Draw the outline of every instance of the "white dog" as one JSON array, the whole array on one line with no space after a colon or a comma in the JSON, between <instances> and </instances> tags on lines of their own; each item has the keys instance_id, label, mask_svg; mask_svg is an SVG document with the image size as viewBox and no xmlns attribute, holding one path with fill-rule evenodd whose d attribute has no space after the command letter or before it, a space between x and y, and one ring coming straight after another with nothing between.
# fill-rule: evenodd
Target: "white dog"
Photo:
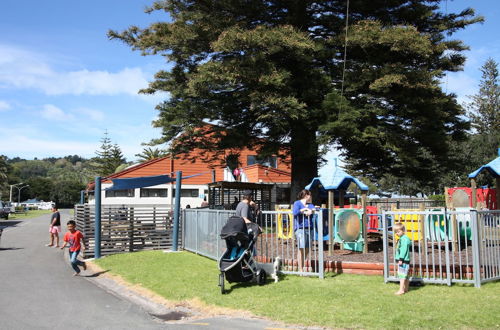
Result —
<instances>
[{"instance_id":1,"label":"white dog","mask_svg":"<svg viewBox=\"0 0 500 330\"><path fill-rule=\"evenodd\" d=\"M278 257L276 257L274 263L260 263L258 264L259 268L263 269L269 276L274 279L275 283L279 281L279 275L281 267L281 259L278 255Z\"/></svg>"}]
</instances>

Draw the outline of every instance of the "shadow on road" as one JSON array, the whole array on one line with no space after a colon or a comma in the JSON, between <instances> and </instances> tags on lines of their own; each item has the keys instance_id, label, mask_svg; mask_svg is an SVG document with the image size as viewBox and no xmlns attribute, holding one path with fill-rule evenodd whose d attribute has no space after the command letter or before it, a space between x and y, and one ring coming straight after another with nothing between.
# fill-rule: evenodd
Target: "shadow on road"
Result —
<instances>
[{"instance_id":1,"label":"shadow on road","mask_svg":"<svg viewBox=\"0 0 500 330\"><path fill-rule=\"evenodd\" d=\"M22 222L23 221L16 221L8 220L6 221L0 221L0 228L4 228L16 226L18 224Z\"/></svg>"},{"instance_id":2,"label":"shadow on road","mask_svg":"<svg viewBox=\"0 0 500 330\"><path fill-rule=\"evenodd\" d=\"M85 277L94 278L100 276L100 275L108 272L111 270L105 270L103 271L97 272L93 274L89 275L85 275L81 277Z\"/></svg>"},{"instance_id":3,"label":"shadow on road","mask_svg":"<svg viewBox=\"0 0 500 330\"><path fill-rule=\"evenodd\" d=\"M25 248L10 247L4 248L0 247L0 251L7 250L16 250L23 249Z\"/></svg>"}]
</instances>

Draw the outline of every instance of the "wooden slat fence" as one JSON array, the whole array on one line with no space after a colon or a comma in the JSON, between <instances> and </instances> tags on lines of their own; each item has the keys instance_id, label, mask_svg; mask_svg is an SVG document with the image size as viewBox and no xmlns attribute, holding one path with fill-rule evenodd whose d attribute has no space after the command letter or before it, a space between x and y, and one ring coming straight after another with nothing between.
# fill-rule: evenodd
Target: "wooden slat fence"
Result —
<instances>
[{"instance_id":1,"label":"wooden slat fence","mask_svg":"<svg viewBox=\"0 0 500 330\"><path fill-rule=\"evenodd\" d=\"M445 201L438 201L423 199L379 199L377 200L372 200L368 202L368 205L377 207L380 214L383 211L390 211L394 209L394 208L399 209L419 209L422 205L424 208L445 207Z\"/></svg>"},{"instance_id":2,"label":"wooden slat fence","mask_svg":"<svg viewBox=\"0 0 500 330\"><path fill-rule=\"evenodd\" d=\"M173 213L168 206L113 205L112 205L101 205L101 256L109 255L118 253L139 251L144 250L158 250L171 249L172 245L173 229ZM75 213L74 218L77 225L77 229L83 233L86 247L83 256L89 258L94 256L95 238L95 206L87 204L79 204L75 206ZM179 233L180 239L183 233ZM179 226L180 231L183 226Z\"/></svg>"}]
</instances>

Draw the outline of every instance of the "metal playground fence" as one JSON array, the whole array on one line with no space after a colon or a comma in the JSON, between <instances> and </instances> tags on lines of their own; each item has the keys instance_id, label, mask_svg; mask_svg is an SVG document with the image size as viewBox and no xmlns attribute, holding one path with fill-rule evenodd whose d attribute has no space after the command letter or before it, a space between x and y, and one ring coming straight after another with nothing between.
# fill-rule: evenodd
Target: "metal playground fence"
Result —
<instances>
[{"instance_id":1,"label":"metal playground fence","mask_svg":"<svg viewBox=\"0 0 500 330\"><path fill-rule=\"evenodd\" d=\"M383 212L382 219L383 225L384 281L400 281L397 277L397 263L394 259L397 239L391 229L391 225L396 222L400 222L405 225L407 234L411 241L410 280L428 283L435 283L451 285L453 283L470 283L477 287L486 282L500 279L500 211L479 211L473 210L449 211L445 209L418 211L395 211Z\"/></svg>"},{"instance_id":2,"label":"metal playground fence","mask_svg":"<svg viewBox=\"0 0 500 330\"><path fill-rule=\"evenodd\" d=\"M289 211L262 211L257 222L263 230L257 241L255 260L260 263L274 263L279 256L281 267L281 272L285 274L293 274L324 277L324 263L323 240L317 240L318 237L323 237L323 226L313 226L311 230L311 237L306 248L308 253L300 256L293 230L293 219ZM183 249L217 260L224 253L226 246L225 241L219 237L222 228L230 216L234 215L234 211L199 209L185 209L183 215ZM317 216L309 219L318 223L322 223L322 211Z\"/></svg>"},{"instance_id":3,"label":"metal playground fence","mask_svg":"<svg viewBox=\"0 0 500 330\"><path fill-rule=\"evenodd\" d=\"M447 284L458 283L469 283L479 287L482 283L500 279L500 211L478 211L472 210L450 211L443 208L425 211L405 210L384 212L379 216L383 240L384 282L397 281L397 263L394 259L397 239L391 230L393 222L401 222L405 225L408 237L412 240L410 274L411 280L427 283ZM326 256L324 235L328 235L326 212L320 212L312 219L313 227L307 255L300 256L293 228L293 218L290 211L263 211L257 220L263 231L257 242L256 260L261 263L274 263L278 257L281 261L282 273L324 277ZM234 215L234 211L199 209L185 209L183 215L182 241L184 249L215 259L220 258L226 247L225 242L218 235L229 217ZM367 214L368 219L377 215Z\"/></svg>"}]
</instances>

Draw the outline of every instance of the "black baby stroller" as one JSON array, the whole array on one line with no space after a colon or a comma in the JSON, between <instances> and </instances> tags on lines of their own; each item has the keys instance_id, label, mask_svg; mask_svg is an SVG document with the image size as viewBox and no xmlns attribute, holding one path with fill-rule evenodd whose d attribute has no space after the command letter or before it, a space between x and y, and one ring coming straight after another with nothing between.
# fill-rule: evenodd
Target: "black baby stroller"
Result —
<instances>
[{"instance_id":1,"label":"black baby stroller","mask_svg":"<svg viewBox=\"0 0 500 330\"><path fill-rule=\"evenodd\" d=\"M223 228L220 237L226 241L227 249L221 257L219 261L219 269L221 272L219 276L219 285L221 288L221 293L225 294L224 283L225 278L229 283L236 282L248 282L254 280L260 285L264 284L266 280L266 272L258 268L256 263L253 258L253 252L260 229L256 223L246 224L243 218L238 216L231 216Z\"/></svg>"}]
</instances>

